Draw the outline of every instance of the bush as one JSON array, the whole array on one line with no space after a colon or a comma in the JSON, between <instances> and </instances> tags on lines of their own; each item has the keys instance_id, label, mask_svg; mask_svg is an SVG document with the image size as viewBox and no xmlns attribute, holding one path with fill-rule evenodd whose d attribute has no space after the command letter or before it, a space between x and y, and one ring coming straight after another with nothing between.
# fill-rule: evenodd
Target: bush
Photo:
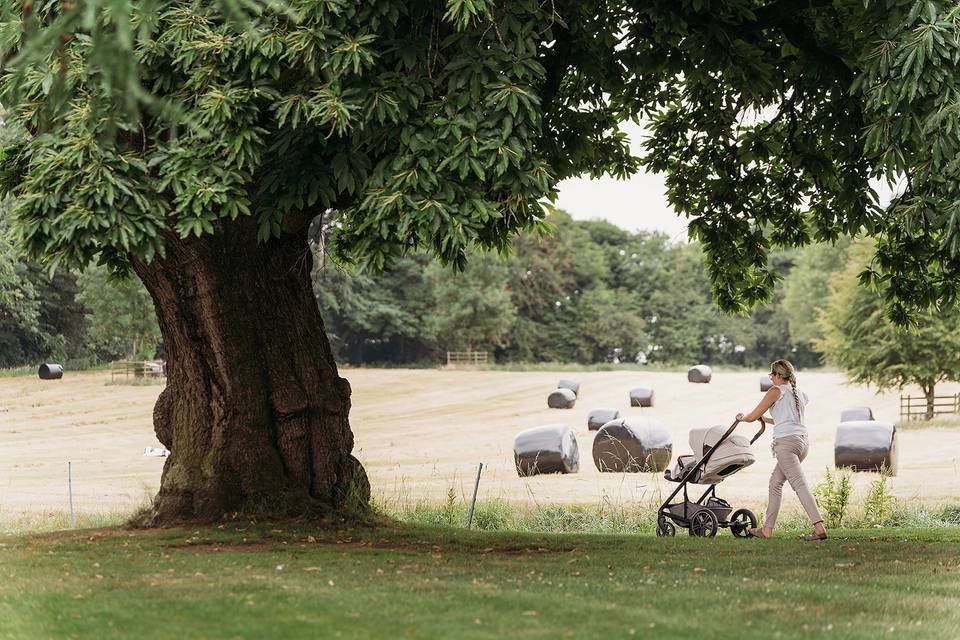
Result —
<instances>
[{"instance_id":1,"label":"bush","mask_svg":"<svg viewBox=\"0 0 960 640\"><path fill-rule=\"evenodd\" d=\"M833 474L827 467L825 478L815 487L814 492L819 506L823 513L827 525L831 527L840 527L848 510L852 488L849 471L837 471Z\"/></svg>"},{"instance_id":2,"label":"bush","mask_svg":"<svg viewBox=\"0 0 960 640\"><path fill-rule=\"evenodd\" d=\"M894 514L894 499L890 492L887 482L890 476L889 468L883 467L880 471L878 479L871 483L868 493L864 501L864 519L867 525L876 526L886 524Z\"/></svg>"}]
</instances>

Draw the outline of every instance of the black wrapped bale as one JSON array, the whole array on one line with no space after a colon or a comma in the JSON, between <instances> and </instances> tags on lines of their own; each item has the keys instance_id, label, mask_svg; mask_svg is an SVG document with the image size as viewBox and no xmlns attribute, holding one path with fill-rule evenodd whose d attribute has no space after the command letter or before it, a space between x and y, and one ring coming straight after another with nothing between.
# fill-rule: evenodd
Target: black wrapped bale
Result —
<instances>
[{"instance_id":1,"label":"black wrapped bale","mask_svg":"<svg viewBox=\"0 0 960 640\"><path fill-rule=\"evenodd\" d=\"M619 412L617 409L607 408L605 409L596 409L591 411L588 416L588 429L592 431L597 430L608 422L619 418Z\"/></svg>"},{"instance_id":2,"label":"black wrapped bale","mask_svg":"<svg viewBox=\"0 0 960 640\"><path fill-rule=\"evenodd\" d=\"M514 443L515 464L519 476L523 477L548 473L576 473L579 469L579 451L574 431L565 425L555 424L525 430L516 435Z\"/></svg>"},{"instance_id":3,"label":"black wrapped bale","mask_svg":"<svg viewBox=\"0 0 960 640\"><path fill-rule=\"evenodd\" d=\"M652 389L639 387L641 388L635 388L630 391L630 406L635 407L653 407L654 392Z\"/></svg>"},{"instance_id":4,"label":"black wrapped bale","mask_svg":"<svg viewBox=\"0 0 960 640\"><path fill-rule=\"evenodd\" d=\"M548 397L548 408L565 409L573 409L577 396L572 390L563 388L558 388L551 393Z\"/></svg>"},{"instance_id":5,"label":"black wrapped bale","mask_svg":"<svg viewBox=\"0 0 960 640\"><path fill-rule=\"evenodd\" d=\"M866 421L873 421L874 419L871 408L866 406L862 406L858 407L852 407L846 408L841 411L841 422Z\"/></svg>"},{"instance_id":6,"label":"black wrapped bale","mask_svg":"<svg viewBox=\"0 0 960 640\"><path fill-rule=\"evenodd\" d=\"M706 365L697 365L688 369L688 382L695 383L710 383L712 376L712 369Z\"/></svg>"},{"instance_id":7,"label":"black wrapped bale","mask_svg":"<svg viewBox=\"0 0 960 640\"><path fill-rule=\"evenodd\" d=\"M881 467L886 467L892 475L896 475L897 467L896 434L895 425L891 423L869 420L841 422L837 428L835 446L835 467L849 467L855 471L879 471Z\"/></svg>"},{"instance_id":8,"label":"black wrapped bale","mask_svg":"<svg viewBox=\"0 0 960 640\"><path fill-rule=\"evenodd\" d=\"M567 379L563 379L559 381L558 386L559 389L567 389L571 390L574 394L578 396L579 392L580 384L575 381Z\"/></svg>"},{"instance_id":9,"label":"black wrapped bale","mask_svg":"<svg viewBox=\"0 0 960 640\"><path fill-rule=\"evenodd\" d=\"M765 375L760 378L760 392L764 393L773 387L773 382L769 376Z\"/></svg>"},{"instance_id":10,"label":"black wrapped bale","mask_svg":"<svg viewBox=\"0 0 960 640\"><path fill-rule=\"evenodd\" d=\"M670 435L660 422L650 418L620 418L604 425L596 434L593 445L593 456L596 467L602 472L621 472L662 471L669 466L672 455L672 441Z\"/></svg>"},{"instance_id":11,"label":"black wrapped bale","mask_svg":"<svg viewBox=\"0 0 960 640\"><path fill-rule=\"evenodd\" d=\"M40 365L38 372L39 378L43 380L48 380L61 379L63 375L63 366L59 364L46 363Z\"/></svg>"}]
</instances>

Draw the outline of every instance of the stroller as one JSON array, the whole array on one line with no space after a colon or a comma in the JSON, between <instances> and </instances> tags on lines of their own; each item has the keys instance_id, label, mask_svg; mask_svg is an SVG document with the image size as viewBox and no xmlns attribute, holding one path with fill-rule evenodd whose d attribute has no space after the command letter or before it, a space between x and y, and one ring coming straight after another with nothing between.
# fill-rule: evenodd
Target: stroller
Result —
<instances>
[{"instance_id":1,"label":"stroller","mask_svg":"<svg viewBox=\"0 0 960 640\"><path fill-rule=\"evenodd\" d=\"M720 425L707 429L693 429L689 435L689 442L694 454L679 457L674 468L665 470L664 479L680 484L658 509L657 536L675 536L676 526L687 528L691 536L714 537L720 527L729 528L735 537L749 537L748 528L756 527L757 522L755 514L747 509L733 510L730 504L715 494L716 485L727 477L752 464L756 460L750 447L765 431L764 422L760 419L760 429L751 440L733 433L740 420L735 421L728 429ZM710 485L700 498L692 503L688 496L688 484ZM672 503L673 499L683 490L683 501Z\"/></svg>"}]
</instances>

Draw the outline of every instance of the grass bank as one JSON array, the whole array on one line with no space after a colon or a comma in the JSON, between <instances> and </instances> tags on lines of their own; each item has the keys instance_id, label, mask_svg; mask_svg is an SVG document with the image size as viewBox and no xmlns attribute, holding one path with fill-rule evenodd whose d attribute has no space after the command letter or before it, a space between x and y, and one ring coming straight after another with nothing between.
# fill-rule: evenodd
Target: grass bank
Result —
<instances>
[{"instance_id":1,"label":"grass bank","mask_svg":"<svg viewBox=\"0 0 960 640\"><path fill-rule=\"evenodd\" d=\"M384 638L729 637L752 638L805 638L829 634L836 638L943 638L960 636L960 535L956 529L839 530L825 543L809 543L787 538L769 541L716 538L498 533L384 524L380 527L325 530L306 525L233 523L222 527L150 531L100 530L0 539L0 638L167 638L171 637L242 638Z\"/></svg>"}]
</instances>

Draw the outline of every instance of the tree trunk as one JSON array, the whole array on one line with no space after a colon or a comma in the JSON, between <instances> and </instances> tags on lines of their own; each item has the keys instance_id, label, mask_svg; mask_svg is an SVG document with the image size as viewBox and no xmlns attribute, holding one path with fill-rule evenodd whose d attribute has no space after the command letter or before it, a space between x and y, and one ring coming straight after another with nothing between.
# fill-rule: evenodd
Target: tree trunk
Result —
<instances>
[{"instance_id":1,"label":"tree trunk","mask_svg":"<svg viewBox=\"0 0 960 640\"><path fill-rule=\"evenodd\" d=\"M236 512L274 516L321 515L333 511L364 510L369 498L369 485L360 463L352 456L353 438L348 421L351 387L338 374L311 286L306 228L259 244L252 219L227 223L212 236L167 239L166 256L151 263L134 262L134 268L154 300L168 361L168 383L154 408L154 426L158 439L171 453L164 466L160 491L140 523L151 526L186 521L211 521Z\"/></svg>"},{"instance_id":2,"label":"tree trunk","mask_svg":"<svg viewBox=\"0 0 960 640\"><path fill-rule=\"evenodd\" d=\"M926 399L926 408L925 420L929 421L934 418L935 402L935 383L930 383L921 385L923 391Z\"/></svg>"}]
</instances>

